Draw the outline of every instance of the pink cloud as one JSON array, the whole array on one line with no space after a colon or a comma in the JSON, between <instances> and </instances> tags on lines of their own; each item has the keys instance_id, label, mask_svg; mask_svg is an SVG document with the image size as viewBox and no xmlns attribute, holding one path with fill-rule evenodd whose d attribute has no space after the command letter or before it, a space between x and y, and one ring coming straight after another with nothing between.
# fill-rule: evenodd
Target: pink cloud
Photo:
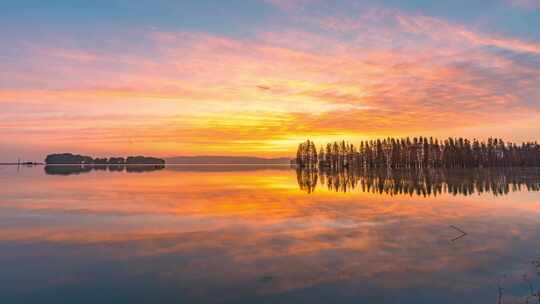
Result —
<instances>
[{"instance_id":1,"label":"pink cloud","mask_svg":"<svg viewBox=\"0 0 540 304\"><path fill-rule=\"evenodd\" d=\"M477 33L459 25L455 25L435 18L422 16L410 16L401 14L396 16L399 23L402 29L409 32L419 34L430 36L434 39L447 41L451 43L457 43L464 42L481 46L492 46L506 49L518 52L527 52L540 54L540 43L534 42L528 42L517 39L494 36L485 34Z\"/></svg>"},{"instance_id":2,"label":"pink cloud","mask_svg":"<svg viewBox=\"0 0 540 304\"><path fill-rule=\"evenodd\" d=\"M527 52L540 54L540 42L529 42L517 39L504 37L476 32L461 25L455 24L436 18L420 15L410 15L395 11L390 11L376 9L365 12L355 18L339 17L331 17L315 21L323 28L336 31L350 33L361 33L363 39L372 36L386 37L390 39L395 38L401 33L409 33L418 35L421 37L430 39L433 42L442 42L447 45L451 44L454 48L460 45L492 46L511 50L519 52ZM379 27L374 30L373 26L376 22Z\"/></svg>"}]
</instances>

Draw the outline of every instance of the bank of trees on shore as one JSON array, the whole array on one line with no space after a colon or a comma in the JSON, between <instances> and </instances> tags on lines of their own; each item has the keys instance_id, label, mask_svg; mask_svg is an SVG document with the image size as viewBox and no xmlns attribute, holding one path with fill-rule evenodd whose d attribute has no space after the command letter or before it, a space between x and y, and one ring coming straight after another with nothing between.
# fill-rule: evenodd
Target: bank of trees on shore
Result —
<instances>
[{"instance_id":1,"label":"bank of trees on shore","mask_svg":"<svg viewBox=\"0 0 540 304\"><path fill-rule=\"evenodd\" d=\"M345 141L330 143L325 146L321 146L318 153L314 143L309 140L299 145L295 161L298 166L312 168L318 167L335 169L346 168L390 168L394 169L409 168L479 168L483 167L540 166L540 145L536 142L528 142L518 145L514 143L505 143L502 139L490 138L486 141L471 140L460 138L451 138L441 141L431 138L424 137L412 138L387 138L360 142L357 146Z\"/></svg>"}]
</instances>

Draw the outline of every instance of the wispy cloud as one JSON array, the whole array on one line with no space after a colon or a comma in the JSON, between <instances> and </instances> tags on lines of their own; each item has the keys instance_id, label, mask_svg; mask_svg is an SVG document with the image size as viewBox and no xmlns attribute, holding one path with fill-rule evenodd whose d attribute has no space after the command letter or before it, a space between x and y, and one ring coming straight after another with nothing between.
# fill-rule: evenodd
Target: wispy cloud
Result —
<instances>
[{"instance_id":1,"label":"wispy cloud","mask_svg":"<svg viewBox=\"0 0 540 304\"><path fill-rule=\"evenodd\" d=\"M539 9L540 7L540 1L536 0L506 0L506 2L512 6L513 6L526 9Z\"/></svg>"},{"instance_id":2,"label":"wispy cloud","mask_svg":"<svg viewBox=\"0 0 540 304\"><path fill-rule=\"evenodd\" d=\"M285 11L292 11L303 7L311 2L315 2L318 0L263 0L263 1L279 8Z\"/></svg>"}]
</instances>

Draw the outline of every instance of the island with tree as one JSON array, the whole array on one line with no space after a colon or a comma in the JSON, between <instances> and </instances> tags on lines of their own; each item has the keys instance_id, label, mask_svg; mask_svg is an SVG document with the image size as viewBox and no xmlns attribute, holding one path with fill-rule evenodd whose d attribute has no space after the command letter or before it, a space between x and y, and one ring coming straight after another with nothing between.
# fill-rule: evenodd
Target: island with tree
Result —
<instances>
[{"instance_id":1,"label":"island with tree","mask_svg":"<svg viewBox=\"0 0 540 304\"><path fill-rule=\"evenodd\" d=\"M52 154L48 155L45 159L45 164L48 165L165 165L165 160L163 159L153 157L139 156L118 157L102 158L94 158L90 156L68 153L62 153L58 154Z\"/></svg>"}]
</instances>

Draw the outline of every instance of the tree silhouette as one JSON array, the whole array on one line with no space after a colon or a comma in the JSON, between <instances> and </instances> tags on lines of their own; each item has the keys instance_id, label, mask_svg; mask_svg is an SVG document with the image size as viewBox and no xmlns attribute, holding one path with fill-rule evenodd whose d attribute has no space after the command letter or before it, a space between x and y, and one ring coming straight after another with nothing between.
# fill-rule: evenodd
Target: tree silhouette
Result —
<instances>
[{"instance_id":1,"label":"tree silhouette","mask_svg":"<svg viewBox=\"0 0 540 304\"><path fill-rule=\"evenodd\" d=\"M310 139L298 146L296 163L302 167L315 167L336 169L351 168L389 168L393 169L404 168L414 169L423 168L476 168L522 166L530 167L535 166L540 166L540 145L535 142L529 142L518 145L514 143L505 143L502 139L490 138L485 142L476 139L470 140L462 138L448 138L441 142L437 139L422 137L408 138L391 138L363 141L359 143L358 147L344 141L329 143L317 154L315 145Z\"/></svg>"},{"instance_id":2,"label":"tree silhouette","mask_svg":"<svg viewBox=\"0 0 540 304\"><path fill-rule=\"evenodd\" d=\"M305 142L300 144L298 148L297 153L296 163L301 167L316 167L318 163L318 158L316 148L314 143L309 140Z\"/></svg>"}]
</instances>

